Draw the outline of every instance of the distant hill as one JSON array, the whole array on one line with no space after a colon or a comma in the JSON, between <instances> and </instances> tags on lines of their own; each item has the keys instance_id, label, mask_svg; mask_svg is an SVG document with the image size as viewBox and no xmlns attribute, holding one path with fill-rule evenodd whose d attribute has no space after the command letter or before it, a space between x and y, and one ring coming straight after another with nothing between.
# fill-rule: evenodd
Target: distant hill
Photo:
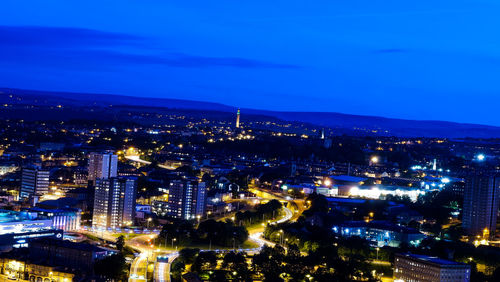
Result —
<instances>
[{"instance_id":1,"label":"distant hill","mask_svg":"<svg viewBox=\"0 0 500 282\"><path fill-rule=\"evenodd\" d=\"M322 127L329 127L340 132L358 131L366 134L390 136L419 137L435 137L458 138L466 137L481 138L500 138L500 127L484 125L459 123L442 121L427 121L409 120L370 116L364 116L330 112L283 112L241 108L243 120L245 115L266 116L287 121L294 121L308 123ZM149 98L118 95L82 93L74 93L0 88L0 104L11 103L34 105L49 105L54 106L59 104L67 106L82 107L102 107L117 106L146 107L204 111L225 112L235 113L237 107L209 102L162 98Z\"/></svg>"}]
</instances>

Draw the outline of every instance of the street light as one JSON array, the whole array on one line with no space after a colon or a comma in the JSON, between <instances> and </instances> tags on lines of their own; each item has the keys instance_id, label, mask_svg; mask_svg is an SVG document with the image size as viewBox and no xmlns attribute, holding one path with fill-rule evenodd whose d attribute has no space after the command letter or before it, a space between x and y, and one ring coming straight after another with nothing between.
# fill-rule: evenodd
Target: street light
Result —
<instances>
[{"instance_id":1,"label":"street light","mask_svg":"<svg viewBox=\"0 0 500 282\"><path fill-rule=\"evenodd\" d=\"M327 177L324 181L324 185L328 187L329 186L332 184L331 180L328 178Z\"/></svg>"},{"instance_id":2,"label":"street light","mask_svg":"<svg viewBox=\"0 0 500 282\"><path fill-rule=\"evenodd\" d=\"M381 248L377 247L376 250L377 257L375 258L378 260L379 249Z\"/></svg>"},{"instance_id":3,"label":"street light","mask_svg":"<svg viewBox=\"0 0 500 282\"><path fill-rule=\"evenodd\" d=\"M173 238L172 241L172 250L173 248L174 243L176 240L176 238ZM176 247L177 249L177 246Z\"/></svg>"},{"instance_id":4,"label":"street light","mask_svg":"<svg viewBox=\"0 0 500 282\"><path fill-rule=\"evenodd\" d=\"M149 224L152 220L152 218L148 218L147 221L147 227L149 230Z\"/></svg>"}]
</instances>

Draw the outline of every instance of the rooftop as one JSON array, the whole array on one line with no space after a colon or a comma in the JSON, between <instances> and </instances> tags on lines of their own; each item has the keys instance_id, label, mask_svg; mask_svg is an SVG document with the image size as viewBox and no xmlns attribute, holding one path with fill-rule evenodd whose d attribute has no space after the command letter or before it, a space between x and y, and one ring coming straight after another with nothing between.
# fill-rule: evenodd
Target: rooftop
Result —
<instances>
[{"instance_id":1,"label":"rooftop","mask_svg":"<svg viewBox=\"0 0 500 282\"><path fill-rule=\"evenodd\" d=\"M29 215L29 214L21 212L12 211L8 210L0 210L0 223L9 222L14 222L19 221L30 220L31 219Z\"/></svg>"},{"instance_id":2,"label":"rooftop","mask_svg":"<svg viewBox=\"0 0 500 282\"><path fill-rule=\"evenodd\" d=\"M412 234L420 233L418 230L411 228L395 224L388 221L376 220L368 222L362 221L348 221L341 224L340 225L340 226L352 228L367 228L378 229L395 232L401 233Z\"/></svg>"},{"instance_id":3,"label":"rooftop","mask_svg":"<svg viewBox=\"0 0 500 282\"><path fill-rule=\"evenodd\" d=\"M442 259L437 257L433 257L424 255L413 254L409 253L404 253L406 254L399 254L397 255L411 258L436 264L441 265L448 266L452 265L461 266L468 266L465 264L453 261Z\"/></svg>"},{"instance_id":4,"label":"rooftop","mask_svg":"<svg viewBox=\"0 0 500 282\"><path fill-rule=\"evenodd\" d=\"M362 182L367 180L367 178L352 176L344 175L341 175L337 176L332 176L331 178L338 181L350 182L354 182L357 183Z\"/></svg>"},{"instance_id":5,"label":"rooftop","mask_svg":"<svg viewBox=\"0 0 500 282\"><path fill-rule=\"evenodd\" d=\"M85 243L80 243L72 242L67 240L63 240L51 238L43 238L32 242L35 244L36 243L44 245L56 245L61 248L74 249L83 251L100 252L105 252L109 250L97 246Z\"/></svg>"}]
</instances>

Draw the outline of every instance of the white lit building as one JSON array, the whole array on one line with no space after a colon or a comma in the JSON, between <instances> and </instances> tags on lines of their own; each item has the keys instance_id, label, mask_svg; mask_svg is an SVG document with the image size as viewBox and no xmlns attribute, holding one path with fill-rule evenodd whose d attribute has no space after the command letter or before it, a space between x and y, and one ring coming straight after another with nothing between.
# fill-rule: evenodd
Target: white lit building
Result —
<instances>
[{"instance_id":1,"label":"white lit building","mask_svg":"<svg viewBox=\"0 0 500 282\"><path fill-rule=\"evenodd\" d=\"M88 174L88 180L95 184L97 179L106 179L117 176L117 170L118 156L114 154L110 153L91 153L89 157Z\"/></svg>"},{"instance_id":2,"label":"white lit building","mask_svg":"<svg viewBox=\"0 0 500 282\"><path fill-rule=\"evenodd\" d=\"M422 255L408 254L396 254L394 264L394 281L397 282L423 281L432 282L469 282L471 269L469 265L452 261L441 259L437 257L433 257Z\"/></svg>"},{"instance_id":3,"label":"white lit building","mask_svg":"<svg viewBox=\"0 0 500 282\"><path fill-rule=\"evenodd\" d=\"M137 185L137 179L130 177L115 177L107 179L96 179L94 202L93 220L92 224L93 228L117 228L125 226L129 226L134 223Z\"/></svg>"},{"instance_id":4,"label":"white lit building","mask_svg":"<svg viewBox=\"0 0 500 282\"><path fill-rule=\"evenodd\" d=\"M23 168L22 173L22 177L20 193L20 198L28 198L32 196L43 196L47 194L49 190L49 180L50 172L47 170L43 170L37 167L30 168Z\"/></svg>"},{"instance_id":5,"label":"white lit building","mask_svg":"<svg viewBox=\"0 0 500 282\"><path fill-rule=\"evenodd\" d=\"M50 209L44 209L36 207L28 210L28 212L38 219L48 219L52 220L52 226L56 229L60 229L64 231L77 231L80 229L81 221L81 210L72 208Z\"/></svg>"},{"instance_id":6,"label":"white lit building","mask_svg":"<svg viewBox=\"0 0 500 282\"><path fill-rule=\"evenodd\" d=\"M54 228L52 219L40 219L27 212L19 212L4 210L0 210L0 248L4 249L12 248L27 247L31 239L46 237L62 238L63 232L64 231Z\"/></svg>"}]
</instances>

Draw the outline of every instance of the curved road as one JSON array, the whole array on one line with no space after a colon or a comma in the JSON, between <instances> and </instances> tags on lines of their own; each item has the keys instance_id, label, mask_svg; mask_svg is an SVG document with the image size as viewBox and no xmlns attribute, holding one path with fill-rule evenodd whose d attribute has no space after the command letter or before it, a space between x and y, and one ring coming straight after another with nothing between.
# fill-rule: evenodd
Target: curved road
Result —
<instances>
[{"instance_id":1,"label":"curved road","mask_svg":"<svg viewBox=\"0 0 500 282\"><path fill-rule=\"evenodd\" d=\"M179 256L178 251L165 251L159 252L160 249L155 250L154 246L151 245L151 241L158 235L142 235L131 239L126 242L127 245L141 252L139 256L135 258L132 264L130 277L129 281L145 281L148 261L152 262L156 261L156 255L168 255L168 262L156 262L154 268L154 281L163 282L170 282L170 270L172 262ZM249 235L249 239L257 244L259 247L255 249L241 249L238 251L244 251L248 253L257 253L265 244L272 246L276 244L261 237L263 233L261 229L254 229ZM290 220L295 220L305 208L304 207L303 201L297 200L286 199L287 202L294 201L300 210L293 212L285 206L283 207L284 215L283 217L271 223L272 224L278 224L286 222ZM276 193L270 193L254 189L255 190L261 192L260 196L264 196L267 199L272 198L274 199L285 200L285 197Z\"/></svg>"}]
</instances>

